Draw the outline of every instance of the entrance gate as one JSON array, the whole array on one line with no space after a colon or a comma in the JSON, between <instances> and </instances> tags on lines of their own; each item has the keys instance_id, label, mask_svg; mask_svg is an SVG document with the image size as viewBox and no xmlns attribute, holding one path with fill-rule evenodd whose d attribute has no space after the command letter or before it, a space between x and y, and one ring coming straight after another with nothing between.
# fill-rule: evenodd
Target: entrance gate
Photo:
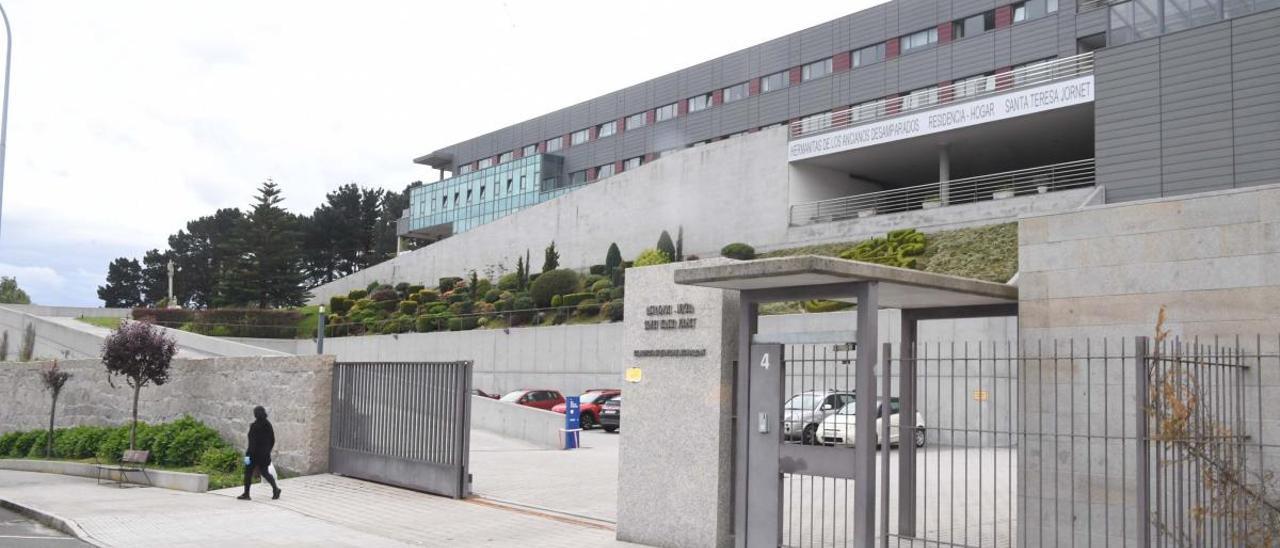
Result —
<instances>
[{"instance_id":1,"label":"entrance gate","mask_svg":"<svg viewBox=\"0 0 1280 548\"><path fill-rule=\"evenodd\" d=\"M333 370L330 448L330 471L334 473L457 498L464 498L469 492L469 430L472 363L468 361L452 362L414 362L336 363Z\"/></svg>"}]
</instances>

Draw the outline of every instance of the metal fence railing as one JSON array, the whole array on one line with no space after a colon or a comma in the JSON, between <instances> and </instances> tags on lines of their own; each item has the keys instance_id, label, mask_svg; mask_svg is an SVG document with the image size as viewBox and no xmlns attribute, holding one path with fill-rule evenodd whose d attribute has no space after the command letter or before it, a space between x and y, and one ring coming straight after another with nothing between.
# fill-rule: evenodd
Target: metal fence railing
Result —
<instances>
[{"instance_id":1,"label":"metal fence railing","mask_svg":"<svg viewBox=\"0 0 1280 548\"><path fill-rule=\"evenodd\" d=\"M1079 0L1077 3L1077 12L1081 13L1105 7L1116 0Z\"/></svg>"},{"instance_id":2,"label":"metal fence railing","mask_svg":"<svg viewBox=\"0 0 1280 548\"><path fill-rule=\"evenodd\" d=\"M937 182L928 184L792 205L790 209L790 225L797 226L829 222L889 213L893 213L1022 196L1091 186L1095 185L1095 166L1093 158L1037 167L951 180L945 183Z\"/></svg>"},{"instance_id":3,"label":"metal fence railing","mask_svg":"<svg viewBox=\"0 0 1280 548\"><path fill-rule=\"evenodd\" d=\"M1007 72L967 79L947 85L918 91L906 95L878 100L826 113L809 116L791 123L789 129L791 140L862 124L899 115L905 112L974 99L1092 73L1094 68L1094 57L1092 51L1078 55L1036 63Z\"/></svg>"}]
</instances>

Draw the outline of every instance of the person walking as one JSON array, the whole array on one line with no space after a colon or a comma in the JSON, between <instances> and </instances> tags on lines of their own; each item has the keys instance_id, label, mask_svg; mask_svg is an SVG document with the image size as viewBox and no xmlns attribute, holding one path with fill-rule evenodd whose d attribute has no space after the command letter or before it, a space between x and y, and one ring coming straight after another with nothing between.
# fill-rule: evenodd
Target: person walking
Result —
<instances>
[{"instance_id":1,"label":"person walking","mask_svg":"<svg viewBox=\"0 0 1280 548\"><path fill-rule=\"evenodd\" d=\"M273 428L267 417L266 410L261 406L256 406L253 410L255 421L251 424L248 434L248 444L245 456L244 481L244 493L237 498L241 500L250 500L250 488L255 470L271 485L273 492L272 499L279 499L282 490L278 486L269 469L271 462L271 452L275 443Z\"/></svg>"}]
</instances>

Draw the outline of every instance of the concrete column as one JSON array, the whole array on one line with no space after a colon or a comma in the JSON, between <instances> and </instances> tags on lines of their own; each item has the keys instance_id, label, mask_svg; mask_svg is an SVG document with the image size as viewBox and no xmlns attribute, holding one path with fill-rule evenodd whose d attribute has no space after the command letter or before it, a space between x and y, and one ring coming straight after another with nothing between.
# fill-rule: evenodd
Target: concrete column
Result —
<instances>
[{"instance_id":1,"label":"concrete column","mask_svg":"<svg viewBox=\"0 0 1280 548\"><path fill-rule=\"evenodd\" d=\"M945 144L939 146L938 159L938 180L940 185L939 198L943 206L949 204L950 157L949 156L949 145Z\"/></svg>"}]
</instances>

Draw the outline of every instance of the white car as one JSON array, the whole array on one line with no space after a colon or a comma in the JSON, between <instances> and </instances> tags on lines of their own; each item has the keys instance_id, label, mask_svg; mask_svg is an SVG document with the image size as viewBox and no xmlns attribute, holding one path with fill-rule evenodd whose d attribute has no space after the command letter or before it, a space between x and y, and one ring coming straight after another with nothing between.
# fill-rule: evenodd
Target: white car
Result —
<instances>
[{"instance_id":1,"label":"white car","mask_svg":"<svg viewBox=\"0 0 1280 548\"><path fill-rule=\"evenodd\" d=\"M828 417L821 422L818 433L820 442L825 445L844 446L855 446L856 421L856 402L849 402L836 413ZM900 406L898 398L890 398L890 445L897 445L900 440ZM926 428L921 414L916 412L916 426L912 434L915 447L923 447L926 439ZM875 422L875 436L877 445L881 445L881 437L883 410L882 402L876 406L880 411Z\"/></svg>"}]
</instances>

